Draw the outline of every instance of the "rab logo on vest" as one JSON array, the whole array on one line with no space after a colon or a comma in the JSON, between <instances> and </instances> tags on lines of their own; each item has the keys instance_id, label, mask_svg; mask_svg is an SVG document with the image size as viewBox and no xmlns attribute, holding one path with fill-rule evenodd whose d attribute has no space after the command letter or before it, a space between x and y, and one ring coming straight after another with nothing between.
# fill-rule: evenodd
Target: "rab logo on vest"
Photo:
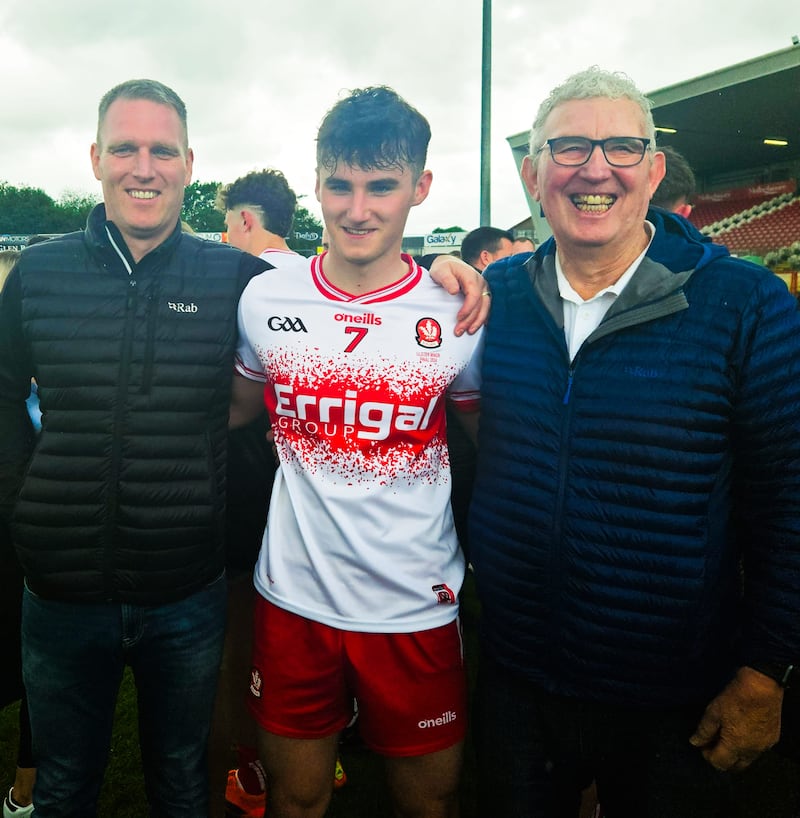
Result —
<instances>
[{"instance_id":1,"label":"rab logo on vest","mask_svg":"<svg viewBox=\"0 0 800 818\"><path fill-rule=\"evenodd\" d=\"M282 317L278 316L273 316L268 319L268 328L273 331L296 332L307 332L307 330L299 317L291 318L287 316Z\"/></svg>"},{"instance_id":2,"label":"rab logo on vest","mask_svg":"<svg viewBox=\"0 0 800 818\"><path fill-rule=\"evenodd\" d=\"M173 311L180 313L190 314L197 313L199 310L198 306L194 303L172 302L168 302L168 308Z\"/></svg>"}]
</instances>

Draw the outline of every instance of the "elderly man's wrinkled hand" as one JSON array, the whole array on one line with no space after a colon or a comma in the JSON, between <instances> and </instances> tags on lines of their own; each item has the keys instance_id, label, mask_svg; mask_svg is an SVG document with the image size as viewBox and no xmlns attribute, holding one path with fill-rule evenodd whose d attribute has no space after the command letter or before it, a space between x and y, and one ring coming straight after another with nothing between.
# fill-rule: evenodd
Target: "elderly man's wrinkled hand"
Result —
<instances>
[{"instance_id":1,"label":"elderly man's wrinkled hand","mask_svg":"<svg viewBox=\"0 0 800 818\"><path fill-rule=\"evenodd\" d=\"M748 667L739 668L735 677L708 706L690 742L700 749L705 759L716 768L723 771L740 771L745 769L765 751L776 744L780 737L783 690L774 680Z\"/></svg>"}]
</instances>

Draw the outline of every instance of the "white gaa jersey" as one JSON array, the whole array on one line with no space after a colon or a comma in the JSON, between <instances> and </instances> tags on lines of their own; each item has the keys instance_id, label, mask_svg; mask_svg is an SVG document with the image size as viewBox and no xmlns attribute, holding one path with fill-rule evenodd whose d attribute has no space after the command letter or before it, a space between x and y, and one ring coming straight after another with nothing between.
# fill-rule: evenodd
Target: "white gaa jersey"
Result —
<instances>
[{"instance_id":1,"label":"white gaa jersey","mask_svg":"<svg viewBox=\"0 0 800 818\"><path fill-rule=\"evenodd\" d=\"M444 393L464 409L478 409L477 336L452 334L462 299L448 294L407 256L408 274L382 290L356 296L340 291L323 276L324 254L287 268L265 271L250 282L240 299L237 370L242 376L265 382L265 403L270 415L281 463L275 479L267 524L255 573L255 586L266 599L287 610L340 629L369 632L411 632L441 626L454 619L465 567L450 512L450 473L445 431Z\"/></svg>"},{"instance_id":2,"label":"white gaa jersey","mask_svg":"<svg viewBox=\"0 0 800 818\"><path fill-rule=\"evenodd\" d=\"M270 263L275 267L282 267L287 264L293 264L297 261L305 261L304 257L292 250L287 250L279 248L267 248L259 254L259 257Z\"/></svg>"}]
</instances>

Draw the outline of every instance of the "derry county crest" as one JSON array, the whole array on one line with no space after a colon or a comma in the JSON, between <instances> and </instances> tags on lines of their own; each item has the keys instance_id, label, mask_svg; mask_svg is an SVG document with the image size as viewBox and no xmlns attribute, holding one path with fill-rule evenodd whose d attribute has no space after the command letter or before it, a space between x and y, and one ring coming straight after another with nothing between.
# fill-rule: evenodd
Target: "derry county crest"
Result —
<instances>
[{"instance_id":1,"label":"derry county crest","mask_svg":"<svg viewBox=\"0 0 800 818\"><path fill-rule=\"evenodd\" d=\"M441 346L442 340L442 332L441 327L438 321L430 317L426 317L419 320L416 325L416 340L419 346L426 348L437 348Z\"/></svg>"}]
</instances>

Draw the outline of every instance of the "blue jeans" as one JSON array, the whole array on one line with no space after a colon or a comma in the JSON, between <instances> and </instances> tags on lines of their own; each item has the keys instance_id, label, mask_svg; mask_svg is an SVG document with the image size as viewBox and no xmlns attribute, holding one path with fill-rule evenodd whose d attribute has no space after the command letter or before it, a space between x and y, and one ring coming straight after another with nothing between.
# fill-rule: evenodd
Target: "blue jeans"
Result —
<instances>
[{"instance_id":1,"label":"blue jeans","mask_svg":"<svg viewBox=\"0 0 800 818\"><path fill-rule=\"evenodd\" d=\"M97 800L109 754L116 699L126 663L132 668L137 690L140 744L150 815L156 818L195 818L208 815L207 743L224 634L226 599L226 580L221 577L203 589L178 602L155 606L120 604L77 604L44 599L24 589L22 619L23 673L29 701L34 753L38 767L34 798L36 818L85 818L97 815Z\"/></svg>"}]
</instances>

